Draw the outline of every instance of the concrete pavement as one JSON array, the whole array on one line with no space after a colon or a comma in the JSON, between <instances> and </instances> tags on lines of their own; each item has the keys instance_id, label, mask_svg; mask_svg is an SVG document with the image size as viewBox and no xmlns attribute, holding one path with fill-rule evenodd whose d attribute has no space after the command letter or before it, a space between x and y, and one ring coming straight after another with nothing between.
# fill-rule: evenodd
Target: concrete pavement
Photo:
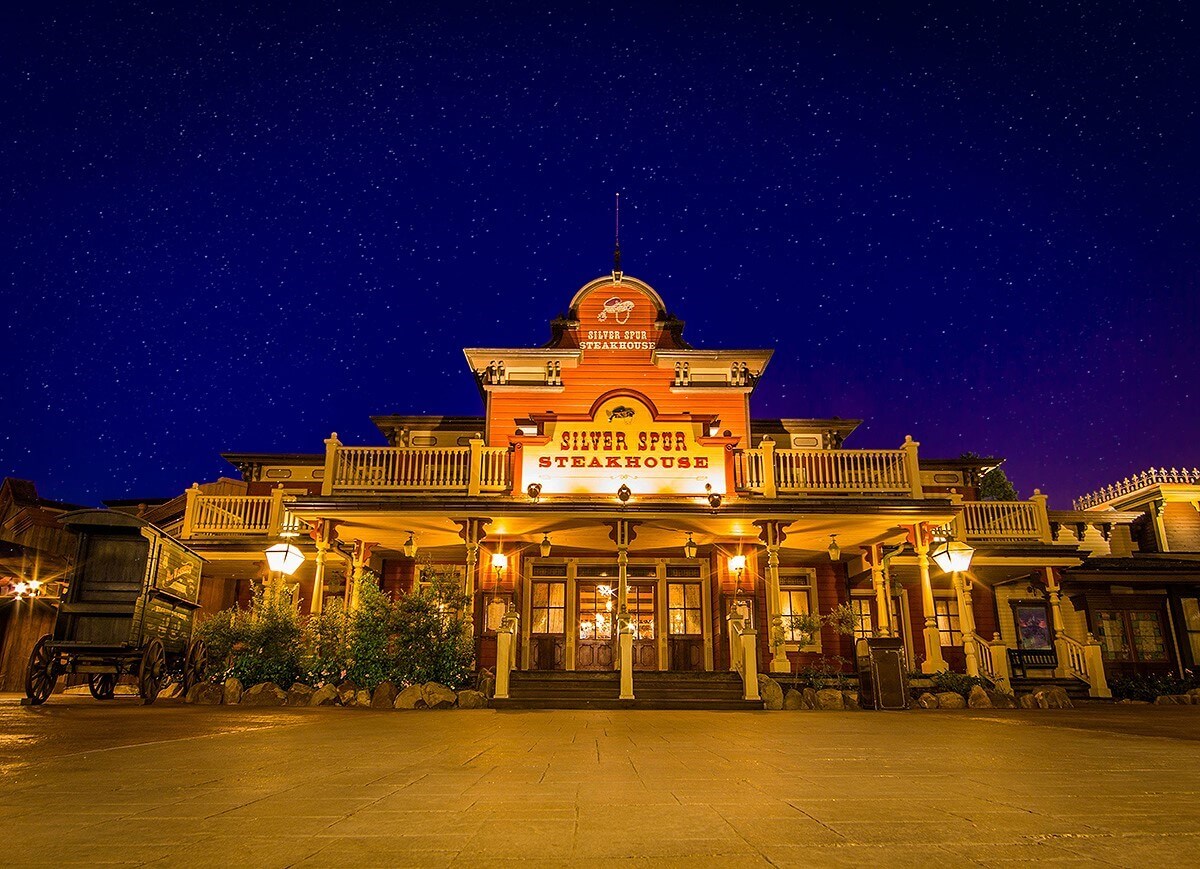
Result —
<instances>
[{"instance_id":1,"label":"concrete pavement","mask_svg":"<svg viewBox=\"0 0 1200 869\"><path fill-rule=\"evenodd\" d=\"M198 866L475 865L524 860L535 864L628 862L751 865L1006 865L1033 861L1125 865L1200 863L1200 707L920 713L770 713L642 711L382 712L368 710L200 708L165 702L151 706L56 697L35 710L0 699L0 789L6 817L2 862L11 865L117 864Z\"/></svg>"}]
</instances>

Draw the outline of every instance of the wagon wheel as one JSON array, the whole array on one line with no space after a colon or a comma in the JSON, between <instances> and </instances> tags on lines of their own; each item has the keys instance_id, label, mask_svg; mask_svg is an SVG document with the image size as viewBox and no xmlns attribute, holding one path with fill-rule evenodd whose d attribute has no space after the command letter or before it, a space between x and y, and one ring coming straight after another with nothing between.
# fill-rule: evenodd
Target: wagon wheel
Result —
<instances>
[{"instance_id":1,"label":"wagon wheel","mask_svg":"<svg viewBox=\"0 0 1200 869\"><path fill-rule=\"evenodd\" d=\"M203 640L196 640L189 644L186 654L182 678L182 693L186 697L190 688L204 680L207 669L207 646Z\"/></svg>"},{"instance_id":2,"label":"wagon wheel","mask_svg":"<svg viewBox=\"0 0 1200 869\"><path fill-rule=\"evenodd\" d=\"M88 684L92 697L98 700L109 700L114 698L117 678L115 674L102 673L100 674L92 674L89 678Z\"/></svg>"},{"instance_id":3,"label":"wagon wheel","mask_svg":"<svg viewBox=\"0 0 1200 869\"><path fill-rule=\"evenodd\" d=\"M26 673L25 686L26 695L32 705L42 705L52 693L57 678L56 657L47 646L52 638L49 633L38 640L31 653Z\"/></svg>"},{"instance_id":4,"label":"wagon wheel","mask_svg":"<svg viewBox=\"0 0 1200 869\"><path fill-rule=\"evenodd\" d=\"M144 705L148 705L154 702L165 678L166 670L166 660L162 642L157 639L152 639L145 648L139 670L139 694Z\"/></svg>"}]
</instances>

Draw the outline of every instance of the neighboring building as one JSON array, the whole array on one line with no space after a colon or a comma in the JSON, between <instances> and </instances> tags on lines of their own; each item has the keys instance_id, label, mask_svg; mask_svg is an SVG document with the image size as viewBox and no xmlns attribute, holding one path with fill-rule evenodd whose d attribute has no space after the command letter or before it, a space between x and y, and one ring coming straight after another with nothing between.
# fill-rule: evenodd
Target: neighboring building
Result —
<instances>
[{"instance_id":1,"label":"neighboring building","mask_svg":"<svg viewBox=\"0 0 1200 869\"><path fill-rule=\"evenodd\" d=\"M173 532L205 558L202 601L209 611L248 603L253 585L266 577L263 551L285 531L298 531L307 559L292 579L305 612L337 600L354 607L356 586L372 574L392 594L411 589L426 568L456 575L471 598L479 667L533 671L611 671L625 660L636 686L654 671L761 670L784 679L825 656L853 661L863 639L875 635L900 637L909 665L931 673L948 667L1019 688L1024 680L1055 680L1097 698L1109 695L1102 658L1116 671L1189 667L1198 654L1187 633L1197 622L1194 564L1178 556L1176 545L1200 548L1195 496L1164 497L1154 525L1139 498L1088 502L1071 511L1048 510L1044 495L1011 502L979 500L980 478L999 464L997 459L929 459L909 437L884 448L849 449L859 421L830 418L761 419L752 415L751 402L772 357L770 349L694 349L654 288L618 272L583 285L541 348L468 348L464 354L484 400L481 417L376 415L381 445L344 445L335 433L314 453L226 453L241 478L202 485L166 502L111 502ZM829 611L847 605L860 619L857 638L827 628L802 646L788 616ZM931 563L930 551L950 535L975 547L971 569L959 580ZM1151 655L1142 637L1151 635L1141 598L1154 599L1162 648ZM1137 653L1123 660L1114 632L1118 620Z\"/></svg>"}]
</instances>

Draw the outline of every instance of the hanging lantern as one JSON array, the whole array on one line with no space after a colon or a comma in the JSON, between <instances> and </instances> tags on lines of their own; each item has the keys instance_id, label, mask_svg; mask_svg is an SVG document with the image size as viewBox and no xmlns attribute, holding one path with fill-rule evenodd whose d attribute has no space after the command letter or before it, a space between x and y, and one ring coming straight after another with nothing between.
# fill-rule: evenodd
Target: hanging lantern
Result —
<instances>
[{"instance_id":1,"label":"hanging lantern","mask_svg":"<svg viewBox=\"0 0 1200 869\"><path fill-rule=\"evenodd\" d=\"M503 572L507 566L508 560L507 556L500 552L495 552L491 558L491 563L493 570L499 573Z\"/></svg>"},{"instance_id":2,"label":"hanging lantern","mask_svg":"<svg viewBox=\"0 0 1200 869\"><path fill-rule=\"evenodd\" d=\"M948 539L935 548L930 556L944 572L949 573L963 572L969 569L975 550L966 543L952 539Z\"/></svg>"},{"instance_id":3,"label":"hanging lantern","mask_svg":"<svg viewBox=\"0 0 1200 869\"><path fill-rule=\"evenodd\" d=\"M830 541L827 548L830 560L836 562L840 560L841 554L841 550L836 540L837 534L830 534Z\"/></svg>"},{"instance_id":4,"label":"hanging lantern","mask_svg":"<svg viewBox=\"0 0 1200 869\"><path fill-rule=\"evenodd\" d=\"M692 538L692 533L687 533L687 540L683 548L685 558L690 559L695 559L697 555L697 546Z\"/></svg>"},{"instance_id":5,"label":"hanging lantern","mask_svg":"<svg viewBox=\"0 0 1200 869\"><path fill-rule=\"evenodd\" d=\"M544 534L543 539L540 544L540 554L542 558L547 558L551 555L552 544L547 534Z\"/></svg>"},{"instance_id":6,"label":"hanging lantern","mask_svg":"<svg viewBox=\"0 0 1200 869\"><path fill-rule=\"evenodd\" d=\"M409 535L402 548L403 554L410 559L415 557L417 549L413 533L409 531Z\"/></svg>"},{"instance_id":7,"label":"hanging lantern","mask_svg":"<svg viewBox=\"0 0 1200 869\"><path fill-rule=\"evenodd\" d=\"M295 546L286 540L282 540L267 549L265 553L270 570L288 576L293 575L305 559L304 554Z\"/></svg>"}]
</instances>

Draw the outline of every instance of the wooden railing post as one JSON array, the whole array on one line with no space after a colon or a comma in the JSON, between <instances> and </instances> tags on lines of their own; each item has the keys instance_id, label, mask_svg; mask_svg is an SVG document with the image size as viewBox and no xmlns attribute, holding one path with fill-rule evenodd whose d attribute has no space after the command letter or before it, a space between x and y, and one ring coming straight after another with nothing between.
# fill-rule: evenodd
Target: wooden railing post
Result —
<instances>
[{"instance_id":1,"label":"wooden railing post","mask_svg":"<svg viewBox=\"0 0 1200 869\"><path fill-rule=\"evenodd\" d=\"M510 675L515 663L515 637L517 629L518 617L516 612L510 611L503 616L497 632L497 656L495 690L495 699L509 699Z\"/></svg>"},{"instance_id":2,"label":"wooden railing post","mask_svg":"<svg viewBox=\"0 0 1200 869\"><path fill-rule=\"evenodd\" d=\"M1112 693L1107 682L1101 645L1089 631L1084 648L1089 680L1089 696L1100 698L1112 698Z\"/></svg>"},{"instance_id":3,"label":"wooden railing post","mask_svg":"<svg viewBox=\"0 0 1200 869\"><path fill-rule=\"evenodd\" d=\"M757 636L757 631L753 629L746 629L741 632L740 639L743 658L742 671L744 684L743 699L748 700L760 700L758 683Z\"/></svg>"},{"instance_id":4,"label":"wooden railing post","mask_svg":"<svg viewBox=\"0 0 1200 869\"><path fill-rule=\"evenodd\" d=\"M468 496L478 496L481 490L483 470L482 461L482 451L484 443L481 439L471 438L469 442L468 488L467 492Z\"/></svg>"},{"instance_id":5,"label":"wooden railing post","mask_svg":"<svg viewBox=\"0 0 1200 869\"><path fill-rule=\"evenodd\" d=\"M1033 502L1039 541L1046 543L1052 543L1052 538L1047 507L1047 497L1036 488L1030 499Z\"/></svg>"},{"instance_id":6,"label":"wooden railing post","mask_svg":"<svg viewBox=\"0 0 1200 869\"><path fill-rule=\"evenodd\" d=\"M201 493L198 483L194 482L190 488L186 490L185 508L184 513L180 536L184 539L192 537L195 520L196 502L198 497Z\"/></svg>"},{"instance_id":7,"label":"wooden railing post","mask_svg":"<svg viewBox=\"0 0 1200 869\"><path fill-rule=\"evenodd\" d=\"M764 497L773 499L777 497L777 485L775 463L775 442L768 437L764 437L760 445L762 458L762 489Z\"/></svg>"},{"instance_id":8,"label":"wooden railing post","mask_svg":"<svg viewBox=\"0 0 1200 869\"><path fill-rule=\"evenodd\" d=\"M332 432L330 438L325 439L325 461L322 482L322 496L333 495L334 480L337 458L337 450L341 445L336 432Z\"/></svg>"},{"instance_id":9,"label":"wooden railing post","mask_svg":"<svg viewBox=\"0 0 1200 869\"><path fill-rule=\"evenodd\" d=\"M279 536L282 529L283 505L283 484L279 483L271 492L271 498L268 515L267 526L267 532L269 536Z\"/></svg>"},{"instance_id":10,"label":"wooden railing post","mask_svg":"<svg viewBox=\"0 0 1200 869\"><path fill-rule=\"evenodd\" d=\"M622 613L618 618L618 633L620 676L620 691L619 700L635 700L633 685L633 665L632 661L633 625L632 620L627 613Z\"/></svg>"},{"instance_id":11,"label":"wooden railing post","mask_svg":"<svg viewBox=\"0 0 1200 869\"><path fill-rule=\"evenodd\" d=\"M918 499L923 498L923 489L921 484L918 454L919 442L914 441L911 435L907 435L901 448L904 453L904 460L912 497Z\"/></svg>"},{"instance_id":12,"label":"wooden railing post","mask_svg":"<svg viewBox=\"0 0 1200 869\"><path fill-rule=\"evenodd\" d=\"M993 673L993 680L997 687L1011 693L1011 675L1006 645L998 632L994 632L992 640L989 645L991 652L991 657Z\"/></svg>"}]
</instances>

